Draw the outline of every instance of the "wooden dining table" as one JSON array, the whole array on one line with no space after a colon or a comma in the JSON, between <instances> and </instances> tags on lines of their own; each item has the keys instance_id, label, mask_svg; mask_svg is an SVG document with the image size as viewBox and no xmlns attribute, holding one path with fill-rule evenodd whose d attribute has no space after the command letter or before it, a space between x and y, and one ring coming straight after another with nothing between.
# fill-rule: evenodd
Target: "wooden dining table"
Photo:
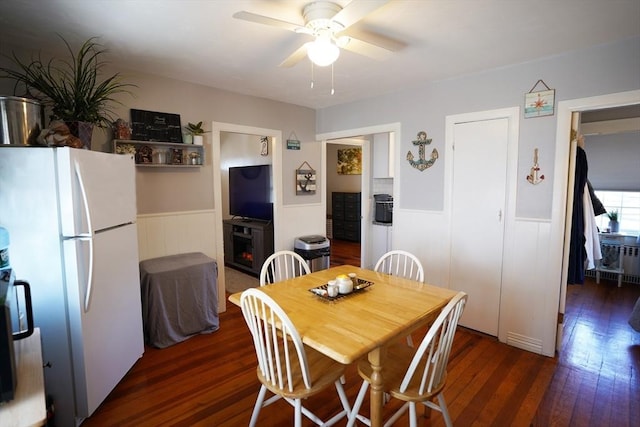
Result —
<instances>
[{"instance_id":1,"label":"wooden dining table","mask_svg":"<svg viewBox=\"0 0 640 427\"><path fill-rule=\"evenodd\" d=\"M383 370L384 364L394 362L385 360L385 349L388 344L433 321L440 311L455 295L455 291L349 265L342 265L268 285L260 288L282 307L298 330L304 344L345 365L353 363L366 355L373 371L370 393L370 418L372 426L382 426L382 414L384 382ZM355 273L359 279L372 283L368 287L333 300L317 295L309 290L323 285L340 274ZM230 295L229 300L236 305L240 305L241 292Z\"/></svg>"}]
</instances>

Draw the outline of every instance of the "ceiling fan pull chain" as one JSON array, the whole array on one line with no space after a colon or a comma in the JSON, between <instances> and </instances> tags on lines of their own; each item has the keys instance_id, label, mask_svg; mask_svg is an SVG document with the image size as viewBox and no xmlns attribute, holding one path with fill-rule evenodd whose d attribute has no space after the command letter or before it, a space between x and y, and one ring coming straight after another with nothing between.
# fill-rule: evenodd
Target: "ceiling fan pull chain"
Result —
<instances>
[{"instance_id":1,"label":"ceiling fan pull chain","mask_svg":"<svg viewBox=\"0 0 640 427\"><path fill-rule=\"evenodd\" d=\"M311 65L311 82L310 86L312 90L314 87L314 65L312 61L310 61Z\"/></svg>"},{"instance_id":2,"label":"ceiling fan pull chain","mask_svg":"<svg viewBox=\"0 0 640 427\"><path fill-rule=\"evenodd\" d=\"M331 64L331 95L334 95L335 92L334 87L334 64Z\"/></svg>"}]
</instances>

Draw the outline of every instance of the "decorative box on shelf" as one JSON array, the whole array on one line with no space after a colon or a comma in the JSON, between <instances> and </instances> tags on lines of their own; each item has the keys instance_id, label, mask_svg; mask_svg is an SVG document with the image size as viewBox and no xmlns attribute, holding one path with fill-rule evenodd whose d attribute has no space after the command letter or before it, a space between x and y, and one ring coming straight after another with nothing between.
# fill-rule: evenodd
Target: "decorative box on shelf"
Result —
<instances>
[{"instance_id":1,"label":"decorative box on shelf","mask_svg":"<svg viewBox=\"0 0 640 427\"><path fill-rule=\"evenodd\" d=\"M204 159L204 146L199 145L153 141L125 140L115 139L113 142L113 151L117 154L134 154L136 166L153 167L199 167L203 165Z\"/></svg>"}]
</instances>

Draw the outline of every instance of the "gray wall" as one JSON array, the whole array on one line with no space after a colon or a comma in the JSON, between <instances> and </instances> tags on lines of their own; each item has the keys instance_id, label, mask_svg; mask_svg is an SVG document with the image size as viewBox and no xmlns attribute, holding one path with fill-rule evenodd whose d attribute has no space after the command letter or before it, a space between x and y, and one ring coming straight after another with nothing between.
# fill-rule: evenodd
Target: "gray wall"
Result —
<instances>
[{"instance_id":1,"label":"gray wall","mask_svg":"<svg viewBox=\"0 0 640 427\"><path fill-rule=\"evenodd\" d=\"M223 90L152 75L144 75L126 70L105 70L105 76L115 71L122 72L124 81L135 84L133 97L125 95L118 98L124 105L114 105L115 116L130 121L130 108L180 114L182 123L203 121L205 130L211 130L212 121L270 129L281 130L284 139L293 132L301 142L301 150L283 150L283 178L282 199L285 205L319 203L322 197L319 191L313 196L295 197L295 168L305 160L320 158L320 147L315 142L315 111L308 108L230 92ZM137 168L137 192L138 214L214 209L213 186L213 175L211 155L211 133L206 133L205 138L205 161L203 167L182 170L165 168ZM92 150L112 152L112 131L99 129L94 132ZM29 58L31 54L2 42L0 46L0 54L8 54L14 51L23 58ZM6 79L0 79L0 95L13 95L13 83ZM0 65L9 66L3 59L0 55ZM287 141L280 141L284 148Z\"/></svg>"},{"instance_id":2,"label":"gray wall","mask_svg":"<svg viewBox=\"0 0 640 427\"><path fill-rule=\"evenodd\" d=\"M595 190L628 191L640 191L640 131L607 135L589 135L585 137L585 150L588 162L588 177Z\"/></svg>"},{"instance_id":3,"label":"gray wall","mask_svg":"<svg viewBox=\"0 0 640 427\"><path fill-rule=\"evenodd\" d=\"M640 89L640 37L621 42L593 47L541 60L448 80L429 82L411 89L353 103L317 110L317 133L325 133L371 126L383 123L401 122L402 133L396 140L396 153L405 153L412 148L411 142L419 131L424 130L433 141L430 147L437 148L441 156L445 151L445 117L449 115L520 106L522 115L525 95L540 78L555 91L556 105L559 101ZM517 182L516 216L521 217L547 219L551 216L555 146L556 115L544 117L521 119L518 152L518 176L525 177L531 166L534 148L539 148L539 164L547 182L532 187L523 179ZM444 159L440 158L433 166L423 173L413 169L405 160L401 160L395 178L399 183L399 195L395 194L400 208L441 212L444 208ZM414 197L421 194L429 194L429 197Z\"/></svg>"},{"instance_id":4,"label":"gray wall","mask_svg":"<svg viewBox=\"0 0 640 427\"><path fill-rule=\"evenodd\" d=\"M127 81L136 84L135 97L121 97L123 105L113 109L118 117L128 118L130 108L179 113L184 123L203 120L208 130L212 121L282 130L283 137L294 132L301 142L301 150L284 150L283 199L285 205L315 203L320 202L321 187L312 197L295 197L294 170L305 160L320 158L320 147L314 142L315 134L395 122L401 122L402 132L396 139L397 153L405 153L412 148L411 142L419 131L425 130L433 141L431 146L444 154L445 117L449 115L523 105L524 96L538 79L543 79L548 86L556 90L556 101L640 89L640 37L621 42L594 47L537 61L448 80L427 83L405 91L316 111L306 108L151 75L141 75L123 70ZM138 213L170 212L213 208L212 172L211 161L208 157L204 167L182 171L138 168ZM520 120L518 176L526 176L530 167L534 148L539 148L539 163L546 178L544 185L530 186L523 179L517 183L517 216L549 219L552 198L556 120L556 115ZM400 208L443 211L444 195L444 162L442 158L425 172L418 172L402 160L396 174L400 194L395 195ZM94 136L94 149L111 152L110 131L101 131ZM0 80L0 94L13 94L13 84L7 80ZM11 47L4 43L0 46L0 53L11 53ZM210 133L204 137L206 146L210 150ZM429 194L429 197L411 197L416 194Z\"/></svg>"}]
</instances>

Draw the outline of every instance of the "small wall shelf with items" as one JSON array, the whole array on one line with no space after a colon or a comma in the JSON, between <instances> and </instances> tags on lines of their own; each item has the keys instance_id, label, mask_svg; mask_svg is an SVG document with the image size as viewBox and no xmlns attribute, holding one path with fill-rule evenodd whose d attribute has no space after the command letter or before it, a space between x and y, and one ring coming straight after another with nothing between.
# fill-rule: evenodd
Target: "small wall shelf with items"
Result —
<instances>
[{"instance_id":1,"label":"small wall shelf with items","mask_svg":"<svg viewBox=\"0 0 640 427\"><path fill-rule=\"evenodd\" d=\"M200 145L154 141L122 140L117 139L113 141L113 151L117 154L135 154L135 165L145 167L199 167L203 165L204 161L204 146Z\"/></svg>"}]
</instances>

